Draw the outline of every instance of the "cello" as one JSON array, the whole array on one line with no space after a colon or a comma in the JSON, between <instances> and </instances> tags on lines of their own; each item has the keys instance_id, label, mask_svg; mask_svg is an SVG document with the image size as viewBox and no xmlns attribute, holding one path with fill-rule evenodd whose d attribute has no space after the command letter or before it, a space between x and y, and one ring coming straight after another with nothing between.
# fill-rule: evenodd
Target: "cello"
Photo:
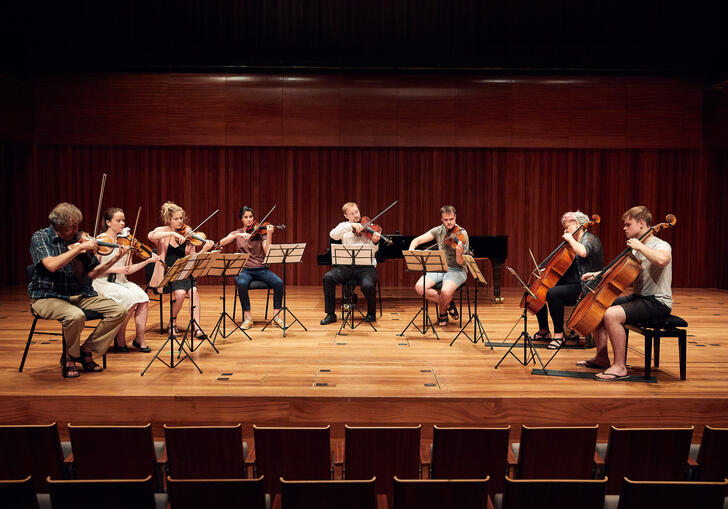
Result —
<instances>
[{"instance_id":1,"label":"cello","mask_svg":"<svg viewBox=\"0 0 728 509\"><path fill-rule=\"evenodd\" d=\"M619 295L636 279L640 272L641 262L632 253L632 249L627 247L613 260L592 280L587 282L585 286L587 291L577 303L567 323L568 327L581 336L585 336L594 331L601 322L605 312ZM642 241L650 235L675 226L677 219L673 214L668 214L665 222L650 227L638 240Z\"/></svg>"},{"instance_id":2,"label":"cello","mask_svg":"<svg viewBox=\"0 0 728 509\"><path fill-rule=\"evenodd\" d=\"M546 295L549 289L556 285L569 268L573 262L575 254L569 247L568 243L565 239L555 250L551 252L541 264L537 266L540 276L534 271L535 280L529 287L530 292L534 294L536 298L532 297L527 292L523 297L520 304L520 308L526 306L528 310L535 314L541 309L546 302ZM594 213L591 220L579 226L571 235L575 235L580 231L600 222L600 216Z\"/></svg>"}]
</instances>

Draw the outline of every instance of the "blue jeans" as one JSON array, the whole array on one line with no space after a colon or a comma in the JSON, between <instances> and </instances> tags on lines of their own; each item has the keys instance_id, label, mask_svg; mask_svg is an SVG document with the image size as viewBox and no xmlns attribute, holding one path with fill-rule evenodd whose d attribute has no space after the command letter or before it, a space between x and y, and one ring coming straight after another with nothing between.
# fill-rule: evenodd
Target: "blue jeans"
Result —
<instances>
[{"instance_id":1,"label":"blue jeans","mask_svg":"<svg viewBox=\"0 0 728 509\"><path fill-rule=\"evenodd\" d=\"M243 311L251 311L250 302L248 293L250 282L254 280L259 280L269 285L274 291L274 309L280 309L282 305L283 289L283 281L273 272L264 266L259 268L247 269L244 268L241 272L235 279L238 289L238 293Z\"/></svg>"}]
</instances>

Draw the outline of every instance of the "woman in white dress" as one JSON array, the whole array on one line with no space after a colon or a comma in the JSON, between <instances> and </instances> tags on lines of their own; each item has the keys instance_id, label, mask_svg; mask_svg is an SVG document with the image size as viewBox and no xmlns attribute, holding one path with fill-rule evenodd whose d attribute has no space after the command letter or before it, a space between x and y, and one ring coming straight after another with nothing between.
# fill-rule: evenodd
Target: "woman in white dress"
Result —
<instances>
[{"instance_id":1,"label":"woman in white dress","mask_svg":"<svg viewBox=\"0 0 728 509\"><path fill-rule=\"evenodd\" d=\"M145 344L145 330L147 318L149 298L146 293L136 284L128 280L126 276L134 273L151 263L156 262L160 258L155 254L140 263L131 264L131 252L121 258L109 269L93 281L93 287L101 296L111 299L125 307L128 312L124 321L117 333L115 340L115 351L128 352L125 334L128 321L133 314L136 328L136 335L131 345L139 351L147 353L152 350ZM123 210L119 208L109 208L104 215L104 220L107 227L107 231L98 236L111 238L111 242L116 242L117 236L127 234L129 229L125 227L125 216ZM115 255L116 247L110 254L98 256L102 264Z\"/></svg>"}]
</instances>

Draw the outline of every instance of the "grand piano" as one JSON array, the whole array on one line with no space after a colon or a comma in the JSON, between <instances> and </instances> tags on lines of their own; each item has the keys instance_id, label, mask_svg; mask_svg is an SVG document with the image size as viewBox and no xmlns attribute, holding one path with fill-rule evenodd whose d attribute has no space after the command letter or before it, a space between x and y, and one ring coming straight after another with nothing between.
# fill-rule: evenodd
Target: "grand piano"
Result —
<instances>
[{"instance_id":1,"label":"grand piano","mask_svg":"<svg viewBox=\"0 0 728 509\"><path fill-rule=\"evenodd\" d=\"M493 273L493 285L494 303L503 303L501 295L502 271L503 265L507 256L507 235L491 236L481 236L471 235L470 240L470 247L474 254L475 258L488 258L491 262ZM411 242L416 236L412 235L386 234L392 241L392 246L380 241L377 256L378 263L393 259L403 259L402 251L408 249ZM331 265L330 249L320 254L316 257L318 265Z\"/></svg>"}]
</instances>

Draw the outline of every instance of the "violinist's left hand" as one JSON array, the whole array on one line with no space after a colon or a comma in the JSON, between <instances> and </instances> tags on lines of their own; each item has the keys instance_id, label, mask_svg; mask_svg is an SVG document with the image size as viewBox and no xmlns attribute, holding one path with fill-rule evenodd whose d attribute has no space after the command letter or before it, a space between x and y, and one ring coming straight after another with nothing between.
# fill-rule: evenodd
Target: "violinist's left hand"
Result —
<instances>
[{"instance_id":1,"label":"violinist's left hand","mask_svg":"<svg viewBox=\"0 0 728 509\"><path fill-rule=\"evenodd\" d=\"M462 242L458 242L455 248L456 252L462 254L464 251L464 245Z\"/></svg>"},{"instance_id":2,"label":"violinist's left hand","mask_svg":"<svg viewBox=\"0 0 728 509\"><path fill-rule=\"evenodd\" d=\"M214 242L211 240L207 240L204 245L203 248L203 249L207 251L213 248L214 246Z\"/></svg>"},{"instance_id":3,"label":"violinist's left hand","mask_svg":"<svg viewBox=\"0 0 728 509\"><path fill-rule=\"evenodd\" d=\"M118 260L130 252L130 247L128 246L120 245L118 249L118 251L114 258L116 260Z\"/></svg>"},{"instance_id":4,"label":"violinist's left hand","mask_svg":"<svg viewBox=\"0 0 728 509\"><path fill-rule=\"evenodd\" d=\"M372 241L375 243L379 241L381 237L380 233L378 232L374 232L376 233L372 234Z\"/></svg>"},{"instance_id":5,"label":"violinist's left hand","mask_svg":"<svg viewBox=\"0 0 728 509\"><path fill-rule=\"evenodd\" d=\"M161 260L161 259L158 254L153 252L150 256L149 261L148 263L152 263Z\"/></svg>"}]
</instances>

